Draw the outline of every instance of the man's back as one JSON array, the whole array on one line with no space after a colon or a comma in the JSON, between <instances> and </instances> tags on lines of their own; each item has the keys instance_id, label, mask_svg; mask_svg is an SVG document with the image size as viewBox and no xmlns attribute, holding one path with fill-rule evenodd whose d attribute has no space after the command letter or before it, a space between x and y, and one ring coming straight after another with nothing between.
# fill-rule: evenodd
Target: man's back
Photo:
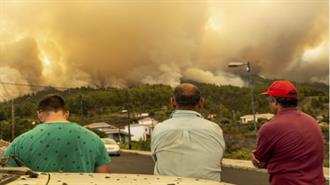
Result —
<instances>
[{"instance_id":1,"label":"man's back","mask_svg":"<svg viewBox=\"0 0 330 185\"><path fill-rule=\"evenodd\" d=\"M298 184L323 184L323 178L322 166L323 162L323 145L322 134L315 120L297 109L288 109L281 112L273 118L273 120L267 123L261 128L260 137L264 138L257 151L256 155L259 159L268 163L267 168L272 178L272 184L279 184L291 181Z\"/></svg>"},{"instance_id":2,"label":"man's back","mask_svg":"<svg viewBox=\"0 0 330 185\"><path fill-rule=\"evenodd\" d=\"M59 171L68 172L94 172L96 166L100 166L109 163L110 159L106 151L103 143L102 143L97 135L75 123L64 122L52 123L48 123L39 125L32 130L21 135L17 138L14 141L5 152L4 157L8 157L9 155L13 155L22 161L27 166L36 171L59 172ZM16 165L11 162L10 165Z\"/></svg>"},{"instance_id":3,"label":"man's back","mask_svg":"<svg viewBox=\"0 0 330 185\"><path fill-rule=\"evenodd\" d=\"M156 161L154 174L202 178L220 181L221 177L220 175L221 169L220 165L223 155L225 149L225 145L222 133L222 131L219 126L214 123L207 120L203 119L198 112L178 110L173 113L172 118L161 123L155 129L153 133L151 146L154 157Z\"/></svg>"}]
</instances>

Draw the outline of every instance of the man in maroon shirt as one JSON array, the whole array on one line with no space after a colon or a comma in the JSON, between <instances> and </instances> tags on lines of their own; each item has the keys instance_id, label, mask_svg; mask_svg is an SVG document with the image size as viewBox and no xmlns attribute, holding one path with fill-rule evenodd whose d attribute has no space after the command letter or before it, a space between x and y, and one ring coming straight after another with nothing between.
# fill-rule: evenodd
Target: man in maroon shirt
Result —
<instances>
[{"instance_id":1,"label":"man in maroon shirt","mask_svg":"<svg viewBox=\"0 0 330 185\"><path fill-rule=\"evenodd\" d=\"M325 185L325 180L323 174L323 140L321 131L315 119L308 115L302 112L296 108L298 102L296 89L293 84L288 81L275 81L267 90L263 95L269 96L271 107L275 114L272 120L264 124L259 131L259 136L256 149L251 154L251 159L254 165L258 168L267 168L268 172L270 175L270 185Z\"/></svg>"}]
</instances>

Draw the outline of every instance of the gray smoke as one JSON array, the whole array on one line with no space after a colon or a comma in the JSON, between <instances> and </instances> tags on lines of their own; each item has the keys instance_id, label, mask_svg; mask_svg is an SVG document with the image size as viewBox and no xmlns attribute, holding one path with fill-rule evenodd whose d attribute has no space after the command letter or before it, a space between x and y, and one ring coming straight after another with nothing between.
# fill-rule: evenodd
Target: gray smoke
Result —
<instances>
[{"instance_id":1,"label":"gray smoke","mask_svg":"<svg viewBox=\"0 0 330 185\"><path fill-rule=\"evenodd\" d=\"M131 83L160 83L172 85L178 84L181 78L222 85L230 84L240 86L244 84L235 72L244 70L227 68L228 62L251 60L253 72L267 77L284 78L291 80L329 82L328 53L328 1L320 1L192 1L188 2L172 1L88 1L55 1L51 0L39 1L14 1L0 0L0 81L21 82L73 87L86 86L112 86L123 87ZM16 96L21 93L28 92L29 88L8 87L6 89ZM7 96L4 87L0 86L0 95Z\"/></svg>"}]
</instances>

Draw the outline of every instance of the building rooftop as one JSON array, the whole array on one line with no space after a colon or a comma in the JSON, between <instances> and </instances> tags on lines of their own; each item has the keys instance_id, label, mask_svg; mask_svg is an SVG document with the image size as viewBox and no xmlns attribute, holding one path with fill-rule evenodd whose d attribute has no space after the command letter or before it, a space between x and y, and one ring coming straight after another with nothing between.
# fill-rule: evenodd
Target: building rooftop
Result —
<instances>
[{"instance_id":1,"label":"building rooftop","mask_svg":"<svg viewBox=\"0 0 330 185\"><path fill-rule=\"evenodd\" d=\"M143 118L138 120L138 123L141 124L156 124L159 122L157 120L150 117L145 117Z\"/></svg>"},{"instance_id":2,"label":"building rooftop","mask_svg":"<svg viewBox=\"0 0 330 185\"><path fill-rule=\"evenodd\" d=\"M104 122L94 122L96 123L92 123L84 126L84 127L88 128L92 128L90 129L95 128L116 128L116 127L108 123Z\"/></svg>"}]
</instances>

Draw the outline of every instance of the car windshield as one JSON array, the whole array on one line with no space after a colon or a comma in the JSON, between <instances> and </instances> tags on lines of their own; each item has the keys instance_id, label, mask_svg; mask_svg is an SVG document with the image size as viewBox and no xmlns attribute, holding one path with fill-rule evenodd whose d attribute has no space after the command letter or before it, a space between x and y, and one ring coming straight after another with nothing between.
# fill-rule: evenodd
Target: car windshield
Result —
<instances>
[{"instance_id":1,"label":"car windshield","mask_svg":"<svg viewBox=\"0 0 330 185\"><path fill-rule=\"evenodd\" d=\"M106 139L102 140L105 144L115 144L117 143L113 140Z\"/></svg>"}]
</instances>

